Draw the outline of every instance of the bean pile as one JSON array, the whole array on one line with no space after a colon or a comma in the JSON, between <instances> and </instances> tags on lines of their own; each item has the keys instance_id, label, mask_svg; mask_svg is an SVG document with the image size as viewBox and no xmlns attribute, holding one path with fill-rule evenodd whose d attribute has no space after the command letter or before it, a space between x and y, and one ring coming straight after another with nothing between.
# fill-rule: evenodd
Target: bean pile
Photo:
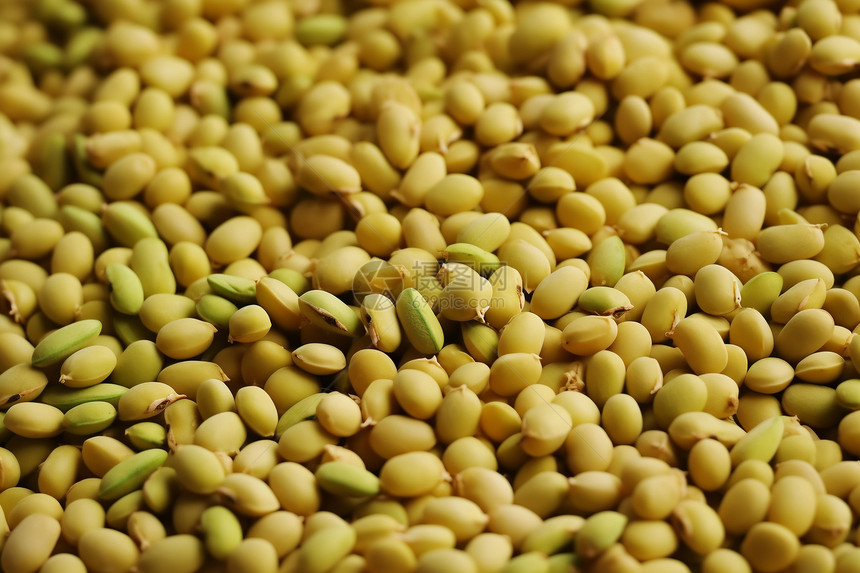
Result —
<instances>
[{"instance_id":1,"label":"bean pile","mask_svg":"<svg viewBox=\"0 0 860 573\"><path fill-rule=\"evenodd\" d=\"M860 0L569 0L508 3L502 0L3 0L0 10L0 566L5 573L276 573L636 573L844 573L860 571L860 181Z\"/></svg>"}]
</instances>

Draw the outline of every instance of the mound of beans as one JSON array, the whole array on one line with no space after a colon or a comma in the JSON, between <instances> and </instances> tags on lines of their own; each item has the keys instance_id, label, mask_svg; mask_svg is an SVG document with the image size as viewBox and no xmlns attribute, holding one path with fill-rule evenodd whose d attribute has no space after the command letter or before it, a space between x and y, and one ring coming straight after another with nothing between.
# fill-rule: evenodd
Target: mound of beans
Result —
<instances>
[{"instance_id":1,"label":"mound of beans","mask_svg":"<svg viewBox=\"0 0 860 573\"><path fill-rule=\"evenodd\" d=\"M860 571L860 23L860 0L535 0L7 0L0 3L0 570L9 573L846 573Z\"/></svg>"}]
</instances>

